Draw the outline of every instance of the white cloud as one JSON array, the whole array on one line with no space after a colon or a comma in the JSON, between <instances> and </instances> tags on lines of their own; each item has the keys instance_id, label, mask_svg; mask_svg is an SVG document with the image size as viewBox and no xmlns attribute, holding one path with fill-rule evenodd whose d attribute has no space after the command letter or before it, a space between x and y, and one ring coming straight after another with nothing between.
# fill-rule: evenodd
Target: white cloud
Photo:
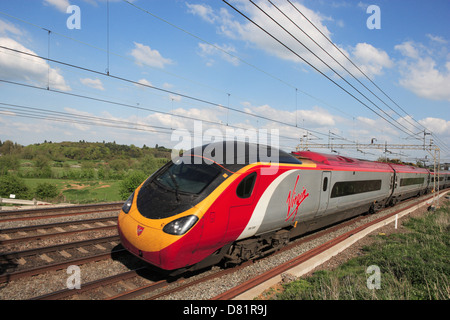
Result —
<instances>
[{"instance_id":1,"label":"white cloud","mask_svg":"<svg viewBox=\"0 0 450 320\"><path fill-rule=\"evenodd\" d=\"M153 86L153 84L149 81L147 79L143 78L143 79L138 80L136 85L136 82L134 85L141 90L145 90L145 86ZM140 85L141 84L143 85Z\"/></svg>"},{"instance_id":2,"label":"white cloud","mask_svg":"<svg viewBox=\"0 0 450 320\"><path fill-rule=\"evenodd\" d=\"M53 6L60 11L64 13L66 13L67 7L71 5L70 4L68 0L44 0L44 4L46 5Z\"/></svg>"},{"instance_id":3,"label":"white cloud","mask_svg":"<svg viewBox=\"0 0 450 320\"><path fill-rule=\"evenodd\" d=\"M400 52L403 56L408 57L414 59L419 59L419 52L415 45L412 41L408 41L394 47L394 48Z\"/></svg>"},{"instance_id":4,"label":"white cloud","mask_svg":"<svg viewBox=\"0 0 450 320\"><path fill-rule=\"evenodd\" d=\"M368 77L372 77L376 75L381 75L384 68L390 68L394 65L392 61L386 52L378 49L369 44L365 43L358 43L355 47L353 51L353 57L352 59Z\"/></svg>"},{"instance_id":5,"label":"white cloud","mask_svg":"<svg viewBox=\"0 0 450 320\"><path fill-rule=\"evenodd\" d=\"M182 99L182 97L178 95L176 95L170 94L169 97L169 99L173 100L171 101L180 102Z\"/></svg>"},{"instance_id":6,"label":"white cloud","mask_svg":"<svg viewBox=\"0 0 450 320\"><path fill-rule=\"evenodd\" d=\"M429 117L422 120L419 120L419 123L434 133L437 134L448 136L450 137L450 121L449 121L442 119Z\"/></svg>"},{"instance_id":7,"label":"white cloud","mask_svg":"<svg viewBox=\"0 0 450 320\"><path fill-rule=\"evenodd\" d=\"M51 88L69 92L71 89L65 80L58 68L51 68L45 60L39 58L27 56L4 49L0 49L0 73L4 79L16 81L25 81L27 82L36 83L41 86L47 86L48 83ZM36 53L14 40L6 37L0 37L0 45L13 49L36 55Z\"/></svg>"},{"instance_id":8,"label":"white cloud","mask_svg":"<svg viewBox=\"0 0 450 320\"><path fill-rule=\"evenodd\" d=\"M200 16L203 19L208 22L213 23L218 18L215 14L213 10L210 6L206 5L193 4L185 3L189 10L187 11L192 14Z\"/></svg>"},{"instance_id":9,"label":"white cloud","mask_svg":"<svg viewBox=\"0 0 450 320\"><path fill-rule=\"evenodd\" d=\"M134 42L135 47L130 54L135 58L135 63L140 66L146 65L163 69L167 64L171 64L174 62L171 60L163 57L157 50L153 50L148 46L146 46L140 43Z\"/></svg>"},{"instance_id":10,"label":"white cloud","mask_svg":"<svg viewBox=\"0 0 450 320\"><path fill-rule=\"evenodd\" d=\"M394 139L399 137L399 131L389 124L382 118L373 119L365 117L360 116L355 118L359 122L358 126L360 126L367 130L371 133L373 137L376 137L380 141L385 141L390 142Z\"/></svg>"},{"instance_id":11,"label":"white cloud","mask_svg":"<svg viewBox=\"0 0 450 320\"><path fill-rule=\"evenodd\" d=\"M10 33L14 35L19 36L23 34L21 30L16 27L12 24L8 22L4 21L0 19L0 36L4 36L8 33Z\"/></svg>"},{"instance_id":12,"label":"white cloud","mask_svg":"<svg viewBox=\"0 0 450 320\"><path fill-rule=\"evenodd\" d=\"M258 2L258 6L279 23L296 38L285 32L255 6L246 1L236 1L235 5L260 26L278 39L293 51L320 70L324 72L331 73L330 69L324 64L317 57L341 74L347 76L343 69L333 58L357 77L363 76L353 65L302 16L289 3L281 2L276 6L300 27L298 28L273 6L264 2ZM234 18L225 7L216 12L210 7L205 5L188 5L189 12L198 16L204 20L217 26L217 32L231 39L244 41L252 46L264 51L273 56L298 63L303 63L301 59L250 22L242 23ZM382 74L384 68L391 68L393 64L387 53L366 43L361 43L349 49L353 54L353 58L348 51L341 47L339 49L346 55L352 58L369 77ZM330 17L326 17L320 13L312 10L299 3L293 3L324 35L331 39L332 34L323 22L327 21L335 21ZM316 45L310 38L314 39L325 51Z\"/></svg>"},{"instance_id":13,"label":"white cloud","mask_svg":"<svg viewBox=\"0 0 450 320\"><path fill-rule=\"evenodd\" d=\"M333 127L336 123L334 116L327 112L328 111L318 107L315 107L311 110L305 110L289 111L285 110L275 109L268 105L256 106L252 106L248 103L245 103L246 107L243 109L247 112L253 114L257 114L267 118L279 121L295 124L295 119L297 119L299 125L302 127L304 123L306 127L312 127L316 128L321 127Z\"/></svg>"},{"instance_id":14,"label":"white cloud","mask_svg":"<svg viewBox=\"0 0 450 320\"><path fill-rule=\"evenodd\" d=\"M153 86L151 85L153 84L144 78L139 80L138 79L138 83L149 86Z\"/></svg>"},{"instance_id":15,"label":"white cloud","mask_svg":"<svg viewBox=\"0 0 450 320\"><path fill-rule=\"evenodd\" d=\"M225 44L221 46L217 44L211 45L204 43L199 43L198 45L200 49L199 55L207 59L207 65L212 66L215 61L212 57L218 56L231 64L235 66L239 66L239 59L227 53L235 54L236 50L233 46Z\"/></svg>"},{"instance_id":16,"label":"white cloud","mask_svg":"<svg viewBox=\"0 0 450 320\"><path fill-rule=\"evenodd\" d=\"M394 47L403 55L404 59L399 62L401 77L399 81L400 85L416 94L417 96L432 100L443 100L450 101L450 60L447 60L443 66L439 66L432 53L429 49L420 44L408 41Z\"/></svg>"},{"instance_id":17,"label":"white cloud","mask_svg":"<svg viewBox=\"0 0 450 320\"><path fill-rule=\"evenodd\" d=\"M368 10L366 9L371 5L367 3L363 3L361 0L357 5L357 7L364 10L364 11Z\"/></svg>"},{"instance_id":18,"label":"white cloud","mask_svg":"<svg viewBox=\"0 0 450 320\"><path fill-rule=\"evenodd\" d=\"M82 78L84 79L80 79L80 81L82 84L92 88L97 89L103 91L105 90L103 86L102 80L98 79Z\"/></svg>"},{"instance_id":19,"label":"white cloud","mask_svg":"<svg viewBox=\"0 0 450 320\"><path fill-rule=\"evenodd\" d=\"M432 35L430 34L425 35L431 40L435 42L437 42L441 44L446 44L449 42L443 38L444 37Z\"/></svg>"}]
</instances>

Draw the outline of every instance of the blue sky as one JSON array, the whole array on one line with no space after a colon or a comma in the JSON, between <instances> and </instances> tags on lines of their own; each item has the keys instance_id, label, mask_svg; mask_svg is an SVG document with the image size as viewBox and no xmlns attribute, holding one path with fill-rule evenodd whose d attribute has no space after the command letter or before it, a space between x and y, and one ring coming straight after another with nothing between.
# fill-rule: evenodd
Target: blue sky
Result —
<instances>
[{"instance_id":1,"label":"blue sky","mask_svg":"<svg viewBox=\"0 0 450 320\"><path fill-rule=\"evenodd\" d=\"M77 68L0 48L0 117L0 140L11 140L25 145L45 141L115 141L122 144L176 146L180 141L173 137L173 130L185 129L194 137L194 120L202 120L202 134L209 129L218 135L234 128L279 130L279 145L288 151L294 149L308 129L309 144L328 143L328 136L347 138L336 142L370 143L373 137L378 143L399 144L421 144L411 135L427 129L441 148L441 158L450 161L450 28L448 20L449 0L345 1L299 1L272 0L276 7L265 0L253 1L282 25L311 51L304 48L249 1L234 0L230 3L294 51L295 55L257 28L222 1L188 0L159 0L109 1L109 40L107 0L5 0L0 2L0 46L66 63ZM302 12L388 96L383 94L295 10ZM380 29L368 29L367 22L374 13L366 10L371 5L378 5ZM335 59L331 58L280 13L277 7L294 21ZM424 152L402 151L403 155L391 155L413 161L428 154ZM363 155L355 149L340 152L351 156L378 158L380 151ZM73 11L67 12L69 5L79 6L79 21ZM363 102L365 106L336 86L329 78ZM68 29L67 20L79 23L80 29ZM342 76L337 75L317 59L315 54ZM323 75L301 60L299 55L320 71ZM355 91L348 82L368 98ZM376 96L365 89L361 83L371 90Z\"/></svg>"}]
</instances>

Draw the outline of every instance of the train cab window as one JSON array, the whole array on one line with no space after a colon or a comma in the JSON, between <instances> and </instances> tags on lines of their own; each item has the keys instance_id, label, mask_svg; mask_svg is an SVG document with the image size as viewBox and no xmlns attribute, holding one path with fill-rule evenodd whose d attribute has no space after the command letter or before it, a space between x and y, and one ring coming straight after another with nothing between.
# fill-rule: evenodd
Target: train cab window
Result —
<instances>
[{"instance_id":1,"label":"train cab window","mask_svg":"<svg viewBox=\"0 0 450 320\"><path fill-rule=\"evenodd\" d=\"M181 163L177 164L173 163L164 171L157 176L156 175L155 181L167 188L176 192L181 192L194 194L198 194L204 190L218 175L220 171L216 166L205 164L195 164Z\"/></svg>"},{"instance_id":2,"label":"train cab window","mask_svg":"<svg viewBox=\"0 0 450 320\"><path fill-rule=\"evenodd\" d=\"M236 190L236 193L239 198L248 198L251 196L254 186L256 180L257 174L256 172L253 172L242 180L239 184Z\"/></svg>"},{"instance_id":3,"label":"train cab window","mask_svg":"<svg viewBox=\"0 0 450 320\"><path fill-rule=\"evenodd\" d=\"M323 181L323 191L325 192L327 190L328 182L328 177L325 177Z\"/></svg>"}]
</instances>

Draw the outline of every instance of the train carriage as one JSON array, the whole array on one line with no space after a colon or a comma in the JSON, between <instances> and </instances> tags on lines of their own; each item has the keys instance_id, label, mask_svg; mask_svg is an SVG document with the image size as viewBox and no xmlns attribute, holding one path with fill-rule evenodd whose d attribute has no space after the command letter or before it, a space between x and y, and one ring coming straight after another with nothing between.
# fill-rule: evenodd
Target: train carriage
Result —
<instances>
[{"instance_id":1,"label":"train carriage","mask_svg":"<svg viewBox=\"0 0 450 320\"><path fill-rule=\"evenodd\" d=\"M194 270L223 261L227 264L237 264L243 261L259 257L279 249L294 237L366 212L373 212L393 202L424 192L430 180L428 171L405 166L401 166L309 152L300 152L289 154L276 148L241 142L230 141L210 144L192 149L157 171L139 186L125 203L118 219L119 236L125 248L142 259L164 270Z\"/></svg>"},{"instance_id":2,"label":"train carriage","mask_svg":"<svg viewBox=\"0 0 450 320\"><path fill-rule=\"evenodd\" d=\"M422 195L426 193L430 184L431 179L430 172L426 169L407 165L395 164L390 164L390 165L394 171L394 191L392 195L389 200L390 205L395 205L395 203L414 196L418 196Z\"/></svg>"},{"instance_id":3,"label":"train carriage","mask_svg":"<svg viewBox=\"0 0 450 320\"><path fill-rule=\"evenodd\" d=\"M434 181L436 178L436 190L438 186L440 191L441 190L450 187L450 171L440 171L438 174L434 172L430 172L430 183L428 189L430 190L434 190L435 186Z\"/></svg>"},{"instance_id":4,"label":"train carriage","mask_svg":"<svg viewBox=\"0 0 450 320\"><path fill-rule=\"evenodd\" d=\"M448 171L443 171L442 173L444 177L444 188L450 188L450 171L446 170Z\"/></svg>"},{"instance_id":5,"label":"train carriage","mask_svg":"<svg viewBox=\"0 0 450 320\"><path fill-rule=\"evenodd\" d=\"M311 230L325 226L369 211L374 212L385 206L385 204L392 192L392 188L391 181L394 173L388 164L365 161L341 156L329 155L306 151L292 153L301 160L308 159L315 162L321 172L322 180L322 184L318 192L322 194L322 199L320 203L320 207L316 214L314 219L308 229Z\"/></svg>"}]
</instances>

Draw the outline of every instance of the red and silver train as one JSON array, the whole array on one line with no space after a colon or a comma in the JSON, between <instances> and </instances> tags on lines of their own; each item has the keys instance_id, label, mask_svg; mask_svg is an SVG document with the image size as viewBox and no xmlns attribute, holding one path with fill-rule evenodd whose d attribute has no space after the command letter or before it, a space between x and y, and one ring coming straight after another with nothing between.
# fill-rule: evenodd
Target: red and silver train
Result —
<instances>
[{"instance_id":1,"label":"red and silver train","mask_svg":"<svg viewBox=\"0 0 450 320\"><path fill-rule=\"evenodd\" d=\"M122 244L130 252L160 269L181 271L198 269L221 262L227 265L238 264L245 260L257 258L279 249L292 238L366 212L373 212L407 198L424 194L432 190L435 176L427 170L411 166L373 162L339 156L308 152L287 153L275 148L234 141L216 143L192 149L180 158L170 162L161 168L140 185L125 203L118 217L118 228ZM441 173L437 182L443 188L450 186L450 172ZM211 159L215 152L220 153L225 162ZM272 155L271 162L267 161L267 153Z\"/></svg>"}]
</instances>

